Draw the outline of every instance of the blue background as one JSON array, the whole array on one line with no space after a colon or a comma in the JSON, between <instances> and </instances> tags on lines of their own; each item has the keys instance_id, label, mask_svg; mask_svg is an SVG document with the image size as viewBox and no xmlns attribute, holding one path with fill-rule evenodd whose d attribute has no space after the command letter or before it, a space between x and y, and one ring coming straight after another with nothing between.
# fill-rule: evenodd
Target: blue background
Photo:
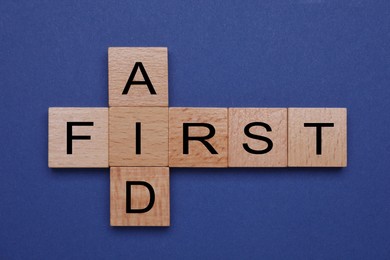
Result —
<instances>
[{"instance_id":1,"label":"blue background","mask_svg":"<svg viewBox=\"0 0 390 260\"><path fill-rule=\"evenodd\" d=\"M0 4L0 81L1 120L0 229L0 259L84 258L95 259L118 259L166 257L175 258L249 258L272 259L390 259L390 161L389 157L390 65L390 1L329 1L325 0L287 1L141 1L26 1L2 0ZM52 106L107 107L107 50L108 46L167 46L169 50L169 85L171 106L252 107L348 107L348 167L343 169L298 168L294 169L255 168L251 169L171 169L171 228L113 228L109 226L109 169L48 169L47 164L47 109Z\"/></svg>"}]
</instances>

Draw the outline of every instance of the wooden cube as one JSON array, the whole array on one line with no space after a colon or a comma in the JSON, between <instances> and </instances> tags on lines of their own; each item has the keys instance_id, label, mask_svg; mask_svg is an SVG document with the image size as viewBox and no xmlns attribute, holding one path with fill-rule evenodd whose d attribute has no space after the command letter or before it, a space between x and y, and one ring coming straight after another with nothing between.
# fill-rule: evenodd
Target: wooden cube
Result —
<instances>
[{"instance_id":1,"label":"wooden cube","mask_svg":"<svg viewBox=\"0 0 390 260\"><path fill-rule=\"evenodd\" d=\"M169 167L227 167L227 108L169 108Z\"/></svg>"},{"instance_id":2,"label":"wooden cube","mask_svg":"<svg viewBox=\"0 0 390 260\"><path fill-rule=\"evenodd\" d=\"M144 106L148 107L153 106L159 106L168 107L168 67L167 48L141 48L119 47L111 47L108 49L109 89L109 106L135 106L137 107Z\"/></svg>"},{"instance_id":3,"label":"wooden cube","mask_svg":"<svg viewBox=\"0 0 390 260\"><path fill-rule=\"evenodd\" d=\"M169 168L165 167L110 167L110 220L111 226L170 226L170 202L169 179Z\"/></svg>"},{"instance_id":4,"label":"wooden cube","mask_svg":"<svg viewBox=\"0 0 390 260\"><path fill-rule=\"evenodd\" d=\"M111 107L109 111L109 160L110 166L168 166L168 108L160 107Z\"/></svg>"},{"instance_id":5,"label":"wooden cube","mask_svg":"<svg viewBox=\"0 0 390 260\"><path fill-rule=\"evenodd\" d=\"M108 167L108 108L49 108L49 151L48 155L49 167L54 168L78 168L82 167L95 168L104 168Z\"/></svg>"},{"instance_id":6,"label":"wooden cube","mask_svg":"<svg viewBox=\"0 0 390 260\"><path fill-rule=\"evenodd\" d=\"M346 108L288 108L288 167L347 167L347 125L346 120L347 116L347 112Z\"/></svg>"},{"instance_id":7,"label":"wooden cube","mask_svg":"<svg viewBox=\"0 0 390 260\"><path fill-rule=\"evenodd\" d=\"M287 167L287 108L229 108L229 146L228 167Z\"/></svg>"}]
</instances>

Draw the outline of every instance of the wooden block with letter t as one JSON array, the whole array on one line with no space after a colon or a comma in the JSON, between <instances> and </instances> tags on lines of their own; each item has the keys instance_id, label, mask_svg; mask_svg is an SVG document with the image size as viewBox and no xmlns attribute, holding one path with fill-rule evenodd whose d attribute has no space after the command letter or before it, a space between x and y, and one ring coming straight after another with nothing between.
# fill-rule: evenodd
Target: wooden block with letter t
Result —
<instances>
[{"instance_id":1,"label":"wooden block with letter t","mask_svg":"<svg viewBox=\"0 0 390 260\"><path fill-rule=\"evenodd\" d=\"M109 162L110 166L168 166L168 107L110 107L109 112Z\"/></svg>"},{"instance_id":2,"label":"wooden block with letter t","mask_svg":"<svg viewBox=\"0 0 390 260\"><path fill-rule=\"evenodd\" d=\"M144 106L148 107L153 106L159 106L168 107L168 53L167 48L151 48L111 47L108 49L109 89L109 106L133 106L137 107Z\"/></svg>"},{"instance_id":3,"label":"wooden block with letter t","mask_svg":"<svg viewBox=\"0 0 390 260\"><path fill-rule=\"evenodd\" d=\"M169 167L227 167L227 140L228 136L227 129L227 108L169 108Z\"/></svg>"},{"instance_id":4,"label":"wooden block with letter t","mask_svg":"<svg viewBox=\"0 0 390 260\"><path fill-rule=\"evenodd\" d=\"M229 154L228 159L229 163L229 167L287 167L287 108L229 108Z\"/></svg>"},{"instance_id":5,"label":"wooden block with letter t","mask_svg":"<svg viewBox=\"0 0 390 260\"><path fill-rule=\"evenodd\" d=\"M170 226L170 203L169 180L169 167L110 167L110 220L111 226Z\"/></svg>"},{"instance_id":6,"label":"wooden block with letter t","mask_svg":"<svg viewBox=\"0 0 390 260\"><path fill-rule=\"evenodd\" d=\"M49 167L54 168L60 167L63 168L77 168L81 167L98 168L104 168L108 167L108 108L49 108Z\"/></svg>"},{"instance_id":7,"label":"wooden block with letter t","mask_svg":"<svg viewBox=\"0 0 390 260\"><path fill-rule=\"evenodd\" d=\"M347 112L346 108L288 108L288 167L347 167Z\"/></svg>"}]
</instances>

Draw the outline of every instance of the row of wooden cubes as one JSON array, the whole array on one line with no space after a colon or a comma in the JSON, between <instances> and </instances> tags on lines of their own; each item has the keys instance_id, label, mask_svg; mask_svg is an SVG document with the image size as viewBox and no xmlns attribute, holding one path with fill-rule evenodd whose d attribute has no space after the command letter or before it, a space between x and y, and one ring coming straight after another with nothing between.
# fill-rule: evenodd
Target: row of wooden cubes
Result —
<instances>
[{"instance_id":1,"label":"row of wooden cubes","mask_svg":"<svg viewBox=\"0 0 390 260\"><path fill-rule=\"evenodd\" d=\"M108 108L49 108L49 167L132 167L136 166L171 167L345 167L347 163L347 112L345 108L199 108L157 107L112 107Z\"/></svg>"}]
</instances>

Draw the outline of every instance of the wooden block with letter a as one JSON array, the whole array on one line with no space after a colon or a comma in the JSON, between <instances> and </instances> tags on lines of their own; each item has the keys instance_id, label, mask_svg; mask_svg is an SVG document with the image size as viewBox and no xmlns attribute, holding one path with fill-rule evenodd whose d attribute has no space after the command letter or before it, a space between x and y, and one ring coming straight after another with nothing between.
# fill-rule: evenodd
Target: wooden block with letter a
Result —
<instances>
[{"instance_id":1,"label":"wooden block with letter a","mask_svg":"<svg viewBox=\"0 0 390 260\"><path fill-rule=\"evenodd\" d=\"M229 163L229 167L287 167L287 108L229 108L229 154L228 159Z\"/></svg>"},{"instance_id":2,"label":"wooden block with letter a","mask_svg":"<svg viewBox=\"0 0 390 260\"><path fill-rule=\"evenodd\" d=\"M227 108L169 108L169 167L227 167L227 116Z\"/></svg>"},{"instance_id":3,"label":"wooden block with letter a","mask_svg":"<svg viewBox=\"0 0 390 260\"><path fill-rule=\"evenodd\" d=\"M168 166L168 107L110 107L109 112L109 160L110 166Z\"/></svg>"},{"instance_id":4,"label":"wooden block with letter a","mask_svg":"<svg viewBox=\"0 0 390 260\"><path fill-rule=\"evenodd\" d=\"M346 108L288 108L288 167L347 167L347 112Z\"/></svg>"},{"instance_id":5,"label":"wooden block with letter a","mask_svg":"<svg viewBox=\"0 0 390 260\"><path fill-rule=\"evenodd\" d=\"M109 106L161 106L168 107L168 53L167 48L141 48L119 47L111 47L108 49L109 89Z\"/></svg>"},{"instance_id":6,"label":"wooden block with letter a","mask_svg":"<svg viewBox=\"0 0 390 260\"><path fill-rule=\"evenodd\" d=\"M54 168L77 168L81 167L96 168L104 168L108 167L108 108L49 108L49 167Z\"/></svg>"},{"instance_id":7,"label":"wooden block with letter a","mask_svg":"<svg viewBox=\"0 0 390 260\"><path fill-rule=\"evenodd\" d=\"M110 167L110 220L111 226L170 226L170 202L169 179L169 167Z\"/></svg>"}]
</instances>

